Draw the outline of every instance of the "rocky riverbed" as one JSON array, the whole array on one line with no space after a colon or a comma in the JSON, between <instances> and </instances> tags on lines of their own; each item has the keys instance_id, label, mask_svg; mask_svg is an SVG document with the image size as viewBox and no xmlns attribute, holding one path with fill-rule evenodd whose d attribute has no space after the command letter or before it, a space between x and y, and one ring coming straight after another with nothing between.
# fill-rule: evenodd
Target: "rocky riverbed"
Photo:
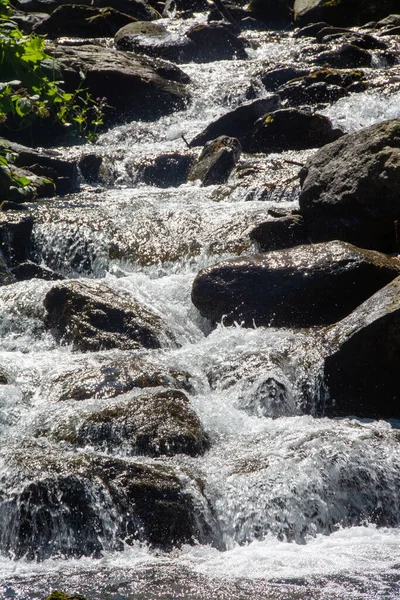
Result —
<instances>
[{"instance_id":1,"label":"rocky riverbed","mask_svg":"<svg viewBox=\"0 0 400 600\"><path fill-rule=\"evenodd\" d=\"M398 598L400 578L397 555L400 541L398 372L400 361L400 19L393 2L288 2L148 2L144 0L101 0L73 7L58 1L19 0L13 14L21 29L47 35L48 50L68 91L83 83L92 95L106 99L105 125L95 143L74 143L46 120L27 135L1 126L1 145L13 160L13 175L29 178L30 185L18 190L4 171L0 172L0 338L0 572L3 598L44 598L55 588L90 599L173 598L299 598L303 599Z\"/></svg>"}]
</instances>

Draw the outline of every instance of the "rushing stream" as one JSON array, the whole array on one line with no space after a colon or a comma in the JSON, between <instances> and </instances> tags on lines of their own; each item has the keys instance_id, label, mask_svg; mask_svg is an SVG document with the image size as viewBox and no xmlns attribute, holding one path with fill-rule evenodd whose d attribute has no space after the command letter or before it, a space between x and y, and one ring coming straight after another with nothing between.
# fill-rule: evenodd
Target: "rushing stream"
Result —
<instances>
[{"instance_id":1,"label":"rushing stream","mask_svg":"<svg viewBox=\"0 0 400 600\"><path fill-rule=\"evenodd\" d=\"M20 599L42 598L53 589L79 592L92 600L209 599L394 599L400 596L400 433L397 422L314 418L326 397L319 373L319 345L310 342L306 333L272 328L210 327L190 302L191 284L199 270L225 257L255 251L247 235L250 228L266 219L268 208L295 207L298 195L297 170L313 150L269 155L243 155L239 167L226 185L200 187L199 182L166 189L136 183L139 161L170 151L186 151L185 141L198 133L211 121L244 100L249 83L261 67L300 59L301 42L286 35L246 32L250 45L248 60L181 65L192 80L193 103L184 112L161 118L158 122L134 122L119 126L102 135L93 149L104 157L100 185L82 184L80 192L36 208L35 251L39 261L70 278L104 279L116 291L130 294L163 318L175 340L164 339L162 349L137 352L162 367L190 374L189 400L209 436L210 448L202 457L140 458L134 461L172 465L182 473L192 472L204 482L204 493L210 505L202 508L212 530L210 542L164 552L152 550L142 543L116 549L110 540L104 540L101 555L94 558L48 558L39 562L0 556L0 597ZM110 405L115 399L89 397L83 402L67 399L59 403L60 390L57 385L65 374L124 360L136 352L113 350L82 354L57 344L43 325L43 298L54 282L32 280L0 288L0 363L12 382L0 387L1 500L11 480L7 454L21 447L50 456L79 454L60 433L97 408ZM388 92L378 87L343 99L322 111L348 132L400 114L400 94L398 83ZM124 444L112 449L85 448L85 452L128 457ZM112 539L113 525L104 498L98 508ZM1 527L11 527L2 504ZM315 366L312 379L304 368L308 360ZM65 150L74 157L82 153L82 146ZM100 501L93 490L93 503ZM116 248L110 259L109 246Z\"/></svg>"}]
</instances>

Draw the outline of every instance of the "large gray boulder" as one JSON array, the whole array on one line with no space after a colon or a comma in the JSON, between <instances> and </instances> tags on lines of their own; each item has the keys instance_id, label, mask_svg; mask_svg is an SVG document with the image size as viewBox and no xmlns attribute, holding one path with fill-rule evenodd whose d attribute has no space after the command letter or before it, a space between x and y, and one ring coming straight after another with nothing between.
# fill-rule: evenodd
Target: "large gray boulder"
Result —
<instances>
[{"instance_id":1,"label":"large gray boulder","mask_svg":"<svg viewBox=\"0 0 400 600\"><path fill-rule=\"evenodd\" d=\"M82 351L94 351L113 348L128 349L136 349L140 347L151 348L159 348L163 342L169 340L173 343L173 336L163 324L161 318L139 303L133 298L125 294L117 293L104 283L69 281L55 286L49 290L44 299L44 304L46 311L45 324L62 343L71 343L74 349Z\"/></svg>"},{"instance_id":2,"label":"large gray boulder","mask_svg":"<svg viewBox=\"0 0 400 600\"><path fill-rule=\"evenodd\" d=\"M190 98L186 85L190 78L177 67L165 61L118 51L96 45L85 45L72 47L58 46L51 49L52 54L57 61L63 77L67 91L74 91L82 84L81 73L85 73L84 85L93 97L106 97L108 105L114 108L105 114L108 120L125 120L126 118L155 120L161 116L185 107Z\"/></svg>"},{"instance_id":3,"label":"large gray boulder","mask_svg":"<svg viewBox=\"0 0 400 600\"><path fill-rule=\"evenodd\" d=\"M327 330L326 338L329 345L324 369L325 377L331 400L325 412L330 416L343 416L354 415L358 417L381 418L400 418L400 389L399 384L400 362L400 278L397 278L366 301L347 317Z\"/></svg>"},{"instance_id":4,"label":"large gray boulder","mask_svg":"<svg viewBox=\"0 0 400 600\"><path fill-rule=\"evenodd\" d=\"M398 221L400 217L400 119L394 119L368 127L356 133L350 134L322 148L310 159L302 173L302 189L300 197L300 210L305 219L311 240L315 242L331 239L341 239L365 247L390 252L395 251L399 245Z\"/></svg>"},{"instance_id":5,"label":"large gray boulder","mask_svg":"<svg viewBox=\"0 0 400 600\"><path fill-rule=\"evenodd\" d=\"M191 299L202 315L214 322L223 321L227 326L237 322L244 326L307 327L333 323L344 317L371 295L397 276L400 271L400 260L379 253L360 249L345 243L336 241L324 244L299 246L286 250L281 250L259 255L225 261L200 271L193 284Z\"/></svg>"}]
</instances>

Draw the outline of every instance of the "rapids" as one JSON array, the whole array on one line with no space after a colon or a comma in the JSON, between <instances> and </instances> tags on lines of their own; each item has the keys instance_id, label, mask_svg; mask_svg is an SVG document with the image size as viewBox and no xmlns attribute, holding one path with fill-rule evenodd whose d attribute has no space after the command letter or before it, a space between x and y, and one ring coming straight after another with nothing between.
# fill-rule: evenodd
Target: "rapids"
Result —
<instances>
[{"instance_id":1,"label":"rapids","mask_svg":"<svg viewBox=\"0 0 400 600\"><path fill-rule=\"evenodd\" d=\"M302 163L314 150L279 154L243 156L236 174L223 186L199 187L197 183L163 190L135 182L140 159L186 148L182 136L189 140L211 121L243 101L250 82L262 68L280 63L301 61L304 40L295 40L288 34L246 32L250 47L248 60L182 65L192 80L193 103L186 110L155 121L126 123L103 134L91 150L104 156L100 185L82 184L80 193L52 201L50 207L35 207L35 253L38 261L70 278L104 279L115 290L131 293L165 320L181 347L175 348L166 341L161 349L147 351L162 365L191 373L190 401L210 437L211 449L202 457L146 458L142 461L172 464L183 474L190 471L202 479L210 507L213 544L177 547L167 554L138 543L118 551L105 544L101 558L48 558L40 563L0 556L0 597L21 600L45 597L52 589L83 593L89 600L207 599L370 599L393 600L400 597L400 424L396 422L315 418L326 398L320 374L319 349L303 332L218 326L214 331L190 303L191 286L197 271L223 258L255 250L246 234L251 227L265 219L268 209L296 206L298 194L297 163ZM56 404L55 379L65 373L123 359L127 353L115 350L83 355L57 345L43 325L44 309L41 303L52 282L33 280L0 288L0 364L9 375L11 384L0 387L0 499L3 510L9 471L6 458L9 451L24 445L50 454L80 452L51 435L109 401L92 398L80 403L70 400ZM350 132L387 118L400 117L400 92L397 74L391 87L375 86L369 91L350 96L323 110L334 122ZM63 153L79 157L83 147L63 149ZM313 378L304 374L307 361L313 364ZM11 526L4 513L0 520L4 529ZM379 69L381 81L388 77L384 66ZM111 244L115 250L110 258L108 250Z\"/></svg>"}]
</instances>

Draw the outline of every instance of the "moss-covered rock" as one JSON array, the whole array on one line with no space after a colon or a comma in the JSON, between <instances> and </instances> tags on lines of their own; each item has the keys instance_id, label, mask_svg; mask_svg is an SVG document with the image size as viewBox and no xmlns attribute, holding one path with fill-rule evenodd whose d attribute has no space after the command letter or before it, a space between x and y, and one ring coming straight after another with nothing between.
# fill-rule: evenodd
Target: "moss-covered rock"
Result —
<instances>
[{"instance_id":1,"label":"moss-covered rock","mask_svg":"<svg viewBox=\"0 0 400 600\"><path fill-rule=\"evenodd\" d=\"M45 600L85 600L87 599L83 596L79 594L70 594L63 592L59 590L54 590L47 596Z\"/></svg>"}]
</instances>

